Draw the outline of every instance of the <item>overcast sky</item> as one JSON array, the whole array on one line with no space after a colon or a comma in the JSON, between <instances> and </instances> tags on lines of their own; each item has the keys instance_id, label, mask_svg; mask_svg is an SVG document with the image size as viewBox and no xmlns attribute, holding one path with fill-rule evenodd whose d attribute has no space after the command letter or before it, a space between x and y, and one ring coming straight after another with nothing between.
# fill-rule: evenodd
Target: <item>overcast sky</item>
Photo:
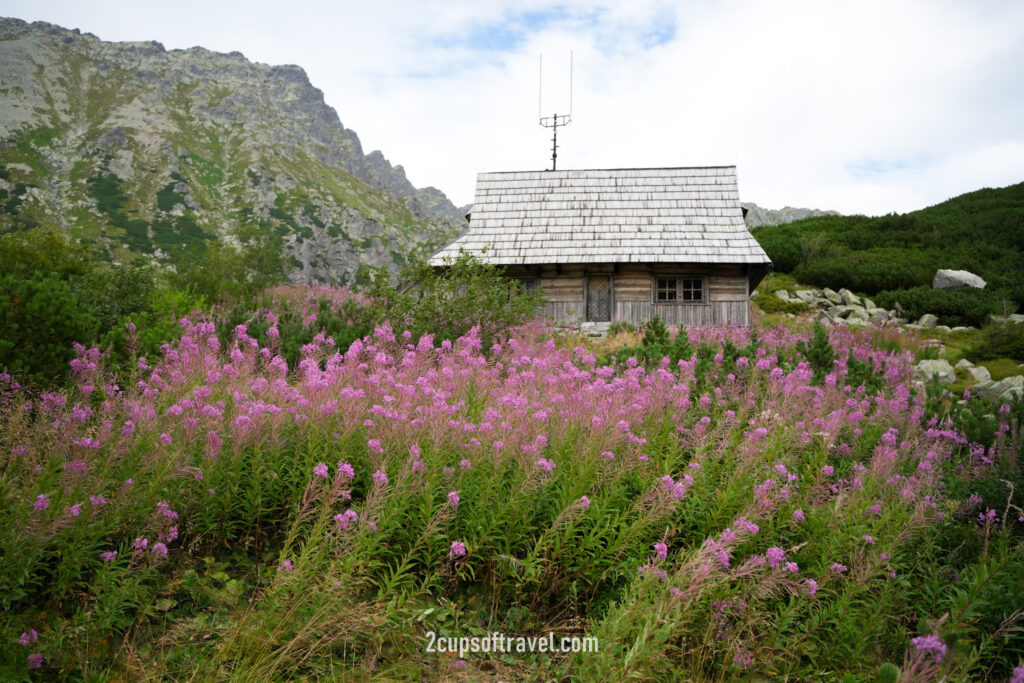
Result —
<instances>
[{"instance_id":1,"label":"overcast sky","mask_svg":"<svg viewBox=\"0 0 1024 683\"><path fill-rule=\"evenodd\" d=\"M1024 2L971 0L797 1L628 0L609 2L510 0L231 1L227 0L0 0L0 14L77 28L109 41L158 40L168 49L200 46L223 52L238 50L255 62L301 65L343 122L360 136L365 151L380 149L393 164L402 164L414 186L438 186L458 205L471 203L476 172L549 168L551 132L537 125L539 56L543 54L543 116L569 113L569 51L575 60L571 126L559 131L559 168L611 168L737 164L741 198L773 209L788 205L873 215L918 209L970 190L1024 182Z\"/></svg>"}]
</instances>

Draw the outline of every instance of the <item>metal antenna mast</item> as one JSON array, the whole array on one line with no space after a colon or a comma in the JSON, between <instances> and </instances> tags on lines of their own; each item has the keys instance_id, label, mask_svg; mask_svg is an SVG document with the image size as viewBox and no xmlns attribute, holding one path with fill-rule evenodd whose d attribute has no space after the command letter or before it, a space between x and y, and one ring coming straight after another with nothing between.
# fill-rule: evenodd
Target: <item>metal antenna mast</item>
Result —
<instances>
[{"instance_id":1,"label":"metal antenna mast","mask_svg":"<svg viewBox=\"0 0 1024 683\"><path fill-rule=\"evenodd\" d=\"M559 127L570 125L572 118L573 63L573 55L570 51L570 112L566 115L562 115L554 114L549 117L541 117L542 95L543 55L540 56L539 90L538 101L538 115L540 126L547 128L551 128L553 132L552 143L552 164L551 171L557 170L557 132Z\"/></svg>"}]
</instances>

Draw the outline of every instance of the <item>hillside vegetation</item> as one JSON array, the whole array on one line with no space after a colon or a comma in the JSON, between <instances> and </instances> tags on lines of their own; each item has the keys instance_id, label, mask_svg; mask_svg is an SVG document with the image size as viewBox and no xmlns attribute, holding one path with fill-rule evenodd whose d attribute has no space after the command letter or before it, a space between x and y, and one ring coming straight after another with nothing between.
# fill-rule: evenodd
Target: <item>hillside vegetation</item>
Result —
<instances>
[{"instance_id":1,"label":"hillside vegetation","mask_svg":"<svg viewBox=\"0 0 1024 683\"><path fill-rule=\"evenodd\" d=\"M779 226L766 226L753 232L779 271L791 274L802 283L836 289L843 287L876 297L877 304L890 308L896 300L905 306L936 313L950 324L983 324L991 312L1011 312L1024 304L1024 183L998 189L982 189L915 212L870 218L862 216L821 216ZM935 273L939 268L968 270L981 276L988 283L985 291L933 292L930 288Z\"/></svg>"}]
</instances>

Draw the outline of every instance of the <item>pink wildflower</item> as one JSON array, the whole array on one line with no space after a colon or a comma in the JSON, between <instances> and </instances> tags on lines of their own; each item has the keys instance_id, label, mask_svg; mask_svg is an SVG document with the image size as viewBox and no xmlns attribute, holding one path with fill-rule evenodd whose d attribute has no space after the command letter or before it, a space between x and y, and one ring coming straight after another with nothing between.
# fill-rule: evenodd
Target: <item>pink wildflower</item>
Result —
<instances>
[{"instance_id":1,"label":"pink wildflower","mask_svg":"<svg viewBox=\"0 0 1024 683\"><path fill-rule=\"evenodd\" d=\"M917 651L926 654L934 654L935 658L935 662L941 662L943 657L946 653L946 646L937 636L931 635L927 635L914 638L911 642Z\"/></svg>"},{"instance_id":2,"label":"pink wildflower","mask_svg":"<svg viewBox=\"0 0 1024 683\"><path fill-rule=\"evenodd\" d=\"M375 453L383 453L383 449L381 441L378 439L370 439L367 444L369 450Z\"/></svg>"},{"instance_id":3,"label":"pink wildflower","mask_svg":"<svg viewBox=\"0 0 1024 683\"><path fill-rule=\"evenodd\" d=\"M451 545L450 551L448 555L451 559L458 557L465 556L467 552L466 545L461 541L453 541Z\"/></svg>"},{"instance_id":4,"label":"pink wildflower","mask_svg":"<svg viewBox=\"0 0 1024 683\"><path fill-rule=\"evenodd\" d=\"M38 640L38 632L34 629L29 629L29 631L22 633L18 641L22 645L27 647Z\"/></svg>"},{"instance_id":5,"label":"pink wildflower","mask_svg":"<svg viewBox=\"0 0 1024 683\"><path fill-rule=\"evenodd\" d=\"M552 460L544 458L539 458L534 464L544 472L551 472L555 468L555 464Z\"/></svg>"},{"instance_id":6,"label":"pink wildflower","mask_svg":"<svg viewBox=\"0 0 1024 683\"><path fill-rule=\"evenodd\" d=\"M374 471L373 478L377 484L382 486L388 484L388 478L385 472L381 470Z\"/></svg>"},{"instance_id":7,"label":"pink wildflower","mask_svg":"<svg viewBox=\"0 0 1024 683\"><path fill-rule=\"evenodd\" d=\"M26 662L28 667L33 669L42 667L43 662L43 658L42 654L38 653L32 653L27 656Z\"/></svg>"},{"instance_id":8,"label":"pink wildflower","mask_svg":"<svg viewBox=\"0 0 1024 683\"><path fill-rule=\"evenodd\" d=\"M863 540L872 545L875 544L875 539L870 535L866 534L862 536Z\"/></svg>"},{"instance_id":9,"label":"pink wildflower","mask_svg":"<svg viewBox=\"0 0 1024 683\"><path fill-rule=\"evenodd\" d=\"M457 491L450 491L448 494L448 498L449 504L453 509L457 508L460 501L460 498Z\"/></svg>"},{"instance_id":10,"label":"pink wildflower","mask_svg":"<svg viewBox=\"0 0 1024 683\"><path fill-rule=\"evenodd\" d=\"M663 542L659 542L653 545L656 552L657 557L662 560L667 559L667 545Z\"/></svg>"},{"instance_id":11,"label":"pink wildflower","mask_svg":"<svg viewBox=\"0 0 1024 683\"><path fill-rule=\"evenodd\" d=\"M327 466L324 462L320 462L314 467L313 474L316 476L323 479L327 479L329 476L329 471Z\"/></svg>"},{"instance_id":12,"label":"pink wildflower","mask_svg":"<svg viewBox=\"0 0 1024 683\"><path fill-rule=\"evenodd\" d=\"M279 571L293 572L294 570L293 564L291 560L285 559L282 563L276 570Z\"/></svg>"},{"instance_id":13,"label":"pink wildflower","mask_svg":"<svg viewBox=\"0 0 1024 683\"><path fill-rule=\"evenodd\" d=\"M49 507L50 503L49 498L47 494L39 494L36 499L33 505L33 509L36 511L40 511L44 510Z\"/></svg>"},{"instance_id":14,"label":"pink wildflower","mask_svg":"<svg viewBox=\"0 0 1024 683\"><path fill-rule=\"evenodd\" d=\"M352 465L346 462L340 462L337 467L337 471L339 475L345 479L350 479L354 478L354 469Z\"/></svg>"},{"instance_id":15,"label":"pink wildflower","mask_svg":"<svg viewBox=\"0 0 1024 683\"><path fill-rule=\"evenodd\" d=\"M590 507L591 502L588 496L584 495L578 499L578 503L581 507L586 508Z\"/></svg>"},{"instance_id":16,"label":"pink wildflower","mask_svg":"<svg viewBox=\"0 0 1024 683\"><path fill-rule=\"evenodd\" d=\"M100 553L100 557L106 562L113 562L116 558L118 554L118 551L105 551L107 552Z\"/></svg>"},{"instance_id":17,"label":"pink wildflower","mask_svg":"<svg viewBox=\"0 0 1024 683\"><path fill-rule=\"evenodd\" d=\"M776 567L785 560L785 553L780 547L771 547L766 551L765 556L770 568L774 568Z\"/></svg>"},{"instance_id":18,"label":"pink wildflower","mask_svg":"<svg viewBox=\"0 0 1024 683\"><path fill-rule=\"evenodd\" d=\"M162 558L167 557L168 551L167 546L161 542L157 542L152 545L151 552L155 557Z\"/></svg>"},{"instance_id":19,"label":"pink wildflower","mask_svg":"<svg viewBox=\"0 0 1024 683\"><path fill-rule=\"evenodd\" d=\"M802 509L796 509L792 514L793 518L801 522L805 522L805 515Z\"/></svg>"},{"instance_id":20,"label":"pink wildflower","mask_svg":"<svg viewBox=\"0 0 1024 683\"><path fill-rule=\"evenodd\" d=\"M813 597L816 593L818 589L818 583L813 579L806 579L805 583L809 597Z\"/></svg>"},{"instance_id":21,"label":"pink wildflower","mask_svg":"<svg viewBox=\"0 0 1024 683\"><path fill-rule=\"evenodd\" d=\"M844 574L848 569L848 567L840 563L834 563L830 566L830 570L836 573L840 574Z\"/></svg>"}]
</instances>

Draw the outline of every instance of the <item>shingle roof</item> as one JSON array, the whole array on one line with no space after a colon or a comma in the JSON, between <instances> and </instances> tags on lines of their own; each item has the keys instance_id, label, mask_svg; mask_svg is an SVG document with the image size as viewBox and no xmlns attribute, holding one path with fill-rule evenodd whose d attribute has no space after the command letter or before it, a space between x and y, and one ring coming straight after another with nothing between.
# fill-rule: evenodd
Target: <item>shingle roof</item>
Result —
<instances>
[{"instance_id":1,"label":"shingle roof","mask_svg":"<svg viewBox=\"0 0 1024 683\"><path fill-rule=\"evenodd\" d=\"M469 231L430 258L432 265L441 265L464 249L493 264L651 262L730 263L770 264L770 260L744 225L734 166L717 167L507 172L479 173Z\"/></svg>"}]
</instances>

